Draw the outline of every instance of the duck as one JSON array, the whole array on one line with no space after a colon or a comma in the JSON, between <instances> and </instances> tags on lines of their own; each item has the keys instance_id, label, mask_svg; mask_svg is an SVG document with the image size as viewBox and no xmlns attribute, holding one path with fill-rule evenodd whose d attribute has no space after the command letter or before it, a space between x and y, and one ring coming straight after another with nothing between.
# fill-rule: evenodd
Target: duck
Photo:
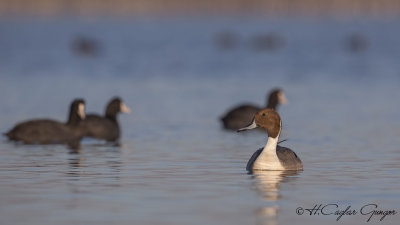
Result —
<instances>
[{"instance_id":1,"label":"duck","mask_svg":"<svg viewBox=\"0 0 400 225\"><path fill-rule=\"evenodd\" d=\"M254 171L271 170L283 171L288 171L292 170L297 171L303 170L303 165L300 159L294 151L286 147L279 146L278 142L282 127L282 123L281 119L279 115L275 110L266 108L258 112L254 117L253 121L247 126L236 131L240 132L252 129L259 127L265 129L268 135L268 139L266 144L264 148L260 148L252 155L247 164L246 170L253 174Z\"/></svg>"},{"instance_id":2,"label":"duck","mask_svg":"<svg viewBox=\"0 0 400 225\"><path fill-rule=\"evenodd\" d=\"M20 142L24 144L39 144L43 145L50 144L66 144L74 149L79 148L80 140L83 136L80 124L85 118L85 101L82 99L74 99L70 106L70 110L67 122L65 123L50 119L38 119L28 120L17 124L10 130L4 134L11 141Z\"/></svg>"},{"instance_id":3,"label":"duck","mask_svg":"<svg viewBox=\"0 0 400 225\"><path fill-rule=\"evenodd\" d=\"M104 116L99 115L95 114L88 114L83 122L83 126L85 130L85 136L97 139L101 139L110 142L117 142L120 137L120 127L118 123L117 116L120 113L130 113L131 111L129 107L117 96L109 101L106 107Z\"/></svg>"},{"instance_id":4,"label":"duck","mask_svg":"<svg viewBox=\"0 0 400 225\"><path fill-rule=\"evenodd\" d=\"M240 105L235 107L230 110L223 116L220 119L223 125L223 128L229 130L236 130L241 128L247 125L253 118L255 114L263 108L250 104ZM278 104L287 104L288 101L284 93L281 89L277 88L272 90L271 90L267 96L267 101L266 108L277 110Z\"/></svg>"}]
</instances>

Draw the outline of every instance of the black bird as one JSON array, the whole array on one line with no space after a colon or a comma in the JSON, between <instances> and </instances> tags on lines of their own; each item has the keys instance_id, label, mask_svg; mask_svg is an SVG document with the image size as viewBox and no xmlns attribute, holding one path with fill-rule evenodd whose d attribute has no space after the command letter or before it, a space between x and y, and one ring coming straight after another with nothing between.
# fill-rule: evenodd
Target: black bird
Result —
<instances>
[{"instance_id":1,"label":"black bird","mask_svg":"<svg viewBox=\"0 0 400 225\"><path fill-rule=\"evenodd\" d=\"M225 129L236 130L240 128L244 127L250 123L254 117L257 112L265 107L260 107L250 104L243 104L245 105L240 105L233 108L227 112L224 116L220 118L222 122ZM278 104L286 104L287 100L285 96L283 91L279 89L273 89L268 95L267 99L266 108L275 109L276 111Z\"/></svg>"},{"instance_id":2,"label":"black bird","mask_svg":"<svg viewBox=\"0 0 400 225\"><path fill-rule=\"evenodd\" d=\"M83 136L83 132L80 126L81 121L85 118L85 103L83 99L76 99L71 103L70 110L68 121L65 123L49 119L39 119L31 120L19 123L13 128L5 134L11 141L19 141L25 144L66 144L74 149L79 148L80 140Z\"/></svg>"},{"instance_id":3,"label":"black bird","mask_svg":"<svg viewBox=\"0 0 400 225\"><path fill-rule=\"evenodd\" d=\"M92 138L101 139L105 140L109 142L117 142L120 136L120 129L117 118L117 114L121 112L124 113L130 113L130 109L125 105L121 99L117 97L111 100L108 104L105 111L105 115L103 116L93 114L87 115L85 120L83 122L83 126L85 130L85 136L92 137Z\"/></svg>"}]
</instances>

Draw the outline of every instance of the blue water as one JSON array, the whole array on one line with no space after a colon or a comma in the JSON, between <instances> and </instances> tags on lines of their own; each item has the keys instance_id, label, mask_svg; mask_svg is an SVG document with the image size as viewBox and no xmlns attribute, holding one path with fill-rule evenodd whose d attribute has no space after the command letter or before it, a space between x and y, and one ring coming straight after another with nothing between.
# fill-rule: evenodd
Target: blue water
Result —
<instances>
[{"instance_id":1,"label":"blue water","mask_svg":"<svg viewBox=\"0 0 400 225\"><path fill-rule=\"evenodd\" d=\"M3 137L0 146L0 224L195 224L365 224L370 215L361 215L360 210L366 204L377 204L379 209L400 211L400 165L400 106L398 102L400 95L400 42L399 21L349 21L246 18L175 18L151 19L137 18L129 20L102 19L94 20L60 19L53 20L3 19L0 24L0 131L5 132L18 122L26 119L46 117L65 121L70 101L76 97L86 98L88 112L103 113L106 102L114 96L121 96L133 112L119 116L122 132L121 147L109 146L95 140L83 139L81 154L71 154L66 146L23 146L8 142ZM218 118L229 108L241 102L263 105L268 91L275 87L282 87L290 103L278 108L284 124L281 139L289 139L281 145L292 148L304 162L304 171L293 174L274 172L252 175L246 173L245 166L252 153L266 143L266 134L260 132L236 133L222 130ZM296 208L310 209L319 204L336 204L341 211L350 205L358 214L339 218L334 215L296 215ZM285 46L274 51L255 51L252 41L256 35L273 32L282 36ZM77 36L95 39L101 46L98 56L77 55L70 46ZM368 43L367 49L352 53L346 46L346 39L353 34L363 35ZM222 50L216 41L218 34L226 30L235 35L235 44L232 49ZM380 221L377 215L368 224L397 224L400 218L399 212Z\"/></svg>"}]
</instances>

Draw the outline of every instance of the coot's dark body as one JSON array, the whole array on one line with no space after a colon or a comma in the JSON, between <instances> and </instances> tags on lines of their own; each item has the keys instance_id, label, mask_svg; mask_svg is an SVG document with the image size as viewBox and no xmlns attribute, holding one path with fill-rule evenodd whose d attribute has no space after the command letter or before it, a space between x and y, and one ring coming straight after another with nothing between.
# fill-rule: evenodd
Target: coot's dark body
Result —
<instances>
[{"instance_id":1,"label":"coot's dark body","mask_svg":"<svg viewBox=\"0 0 400 225\"><path fill-rule=\"evenodd\" d=\"M71 104L69 117L67 123L61 123L61 122L49 119L41 119L31 120L19 123L13 128L5 134L9 139L9 140L22 142L24 144L66 144L74 148L79 146L79 142L83 135L83 131L80 126L81 121L85 117L84 112L84 100L80 99L76 99Z\"/></svg>"},{"instance_id":2,"label":"coot's dark body","mask_svg":"<svg viewBox=\"0 0 400 225\"><path fill-rule=\"evenodd\" d=\"M222 116L221 120L223 123L224 128L227 129L235 130L244 127L250 123L256 113L261 110L261 108L257 106L249 104L245 104L234 108L230 111L223 117Z\"/></svg>"},{"instance_id":3,"label":"coot's dark body","mask_svg":"<svg viewBox=\"0 0 400 225\"><path fill-rule=\"evenodd\" d=\"M122 112L129 113L130 109L124 104L120 98L113 98L108 104L105 111L105 115L103 116L93 114L87 115L86 119L83 121L83 125L85 128L85 136L91 137L93 138L105 140L111 142L115 142L119 140L120 136L120 127L117 118L118 113Z\"/></svg>"},{"instance_id":4,"label":"coot's dark body","mask_svg":"<svg viewBox=\"0 0 400 225\"><path fill-rule=\"evenodd\" d=\"M255 105L249 104L245 104L234 107L230 110L222 117L220 118L222 122L225 129L236 130L240 128L244 127L250 123L254 117L257 112L264 108ZM287 101L282 90L278 89L274 89L269 93L267 97L266 108L268 108L276 110L279 104L286 104Z\"/></svg>"},{"instance_id":5,"label":"coot's dark body","mask_svg":"<svg viewBox=\"0 0 400 225\"><path fill-rule=\"evenodd\" d=\"M118 140L120 136L120 130L118 122L116 118L103 117L98 115L88 115L86 118L84 123L87 131L85 135L86 136L113 142Z\"/></svg>"}]
</instances>

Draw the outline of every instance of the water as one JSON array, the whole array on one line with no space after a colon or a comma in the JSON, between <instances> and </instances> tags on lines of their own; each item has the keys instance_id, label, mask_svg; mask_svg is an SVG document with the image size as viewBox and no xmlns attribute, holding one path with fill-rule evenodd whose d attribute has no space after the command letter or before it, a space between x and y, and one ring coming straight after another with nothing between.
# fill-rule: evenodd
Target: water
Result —
<instances>
[{"instance_id":1,"label":"water","mask_svg":"<svg viewBox=\"0 0 400 225\"><path fill-rule=\"evenodd\" d=\"M377 204L379 209L399 211L400 188L400 124L399 116L400 53L398 21L355 21L349 22L293 20L269 20L257 18L176 19L90 20L59 19L54 21L19 19L0 22L0 131L5 132L20 120L44 117L65 120L70 101L77 96L87 100L87 112L102 112L107 101L114 96L121 96L132 110L132 114L119 116L122 127L122 147L109 146L84 138L81 154L72 154L65 146L20 146L3 140L0 145L0 224L252 224L336 224L340 223L365 224L369 216L359 212L363 205ZM264 104L266 92L275 87L283 87L290 103L279 108L283 123L282 139L289 139L281 145L292 148L304 162L304 171L297 173L269 172L253 175L246 174L245 166L252 153L266 143L266 135L260 132L235 133L222 130L217 119L230 107L242 102ZM256 52L251 47L252 36L272 31L285 38L285 48L272 52ZM336 215L296 215L297 208L310 209L319 204L336 204L341 211L348 206L358 211L356 215L344 216L337 221ZM77 56L71 49L71 42L78 36L94 38L102 45L99 57ZM364 52L349 52L344 46L344 39L353 33L364 34L370 45ZM232 50L223 51L216 46L215 36L226 29L238 35L237 44ZM371 218L370 224L397 224L400 217L396 215ZM336 207L329 205L324 213L336 212Z\"/></svg>"}]
</instances>

